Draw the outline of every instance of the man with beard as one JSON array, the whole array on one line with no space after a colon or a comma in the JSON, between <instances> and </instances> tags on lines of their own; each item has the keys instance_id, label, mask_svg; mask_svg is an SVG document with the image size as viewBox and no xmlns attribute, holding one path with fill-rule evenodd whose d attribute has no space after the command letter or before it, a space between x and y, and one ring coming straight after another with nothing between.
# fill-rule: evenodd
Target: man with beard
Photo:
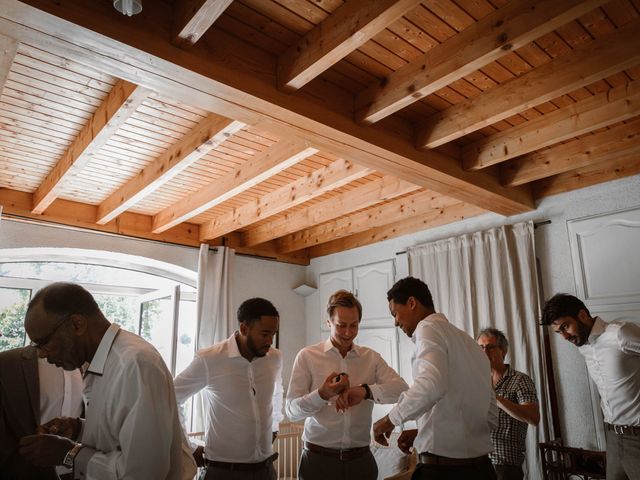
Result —
<instances>
[{"instance_id":1,"label":"man with beard","mask_svg":"<svg viewBox=\"0 0 640 480\"><path fill-rule=\"evenodd\" d=\"M599 317L592 317L583 302L574 296L566 294L557 294L545 303L541 323L545 325L550 325L554 331L576 346L585 359L588 371L599 391L606 429L607 457L607 467L606 478L610 480L627 480L640 478L640 325L615 321L606 323Z\"/></svg>"},{"instance_id":2,"label":"man with beard","mask_svg":"<svg viewBox=\"0 0 640 480\"><path fill-rule=\"evenodd\" d=\"M279 326L279 313L270 301L260 298L252 298L242 303L237 312L239 330L225 340L210 347L197 352L192 363L174 380L178 404L182 404L197 392L204 390L208 422L205 428L205 446L196 448L193 454L198 465L207 467L203 479L248 480L275 480L276 474L273 465L275 458L272 447L282 417L282 353L270 347Z\"/></svg>"},{"instance_id":3,"label":"man with beard","mask_svg":"<svg viewBox=\"0 0 640 480\"><path fill-rule=\"evenodd\" d=\"M171 375L158 351L149 343L106 319L91 294L81 286L70 283L54 283L40 290L31 300L26 314L25 328L42 358L70 372L85 365L84 395L87 403L85 420L68 417L56 418L39 427L38 434L24 437L20 440L20 454L38 466L63 465L72 469L76 479L124 479L185 480L193 478L196 469L180 424Z\"/></svg>"}]
</instances>

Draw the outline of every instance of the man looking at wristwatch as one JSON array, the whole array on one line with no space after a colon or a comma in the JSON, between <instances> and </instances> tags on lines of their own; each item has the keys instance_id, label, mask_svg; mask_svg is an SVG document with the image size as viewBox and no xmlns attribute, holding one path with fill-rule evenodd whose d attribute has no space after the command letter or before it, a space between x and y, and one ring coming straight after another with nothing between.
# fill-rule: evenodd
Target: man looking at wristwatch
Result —
<instances>
[{"instance_id":1,"label":"man looking at wristwatch","mask_svg":"<svg viewBox=\"0 0 640 480\"><path fill-rule=\"evenodd\" d=\"M196 468L180 424L171 375L158 351L149 343L106 319L91 294L79 285L68 283L54 283L40 290L30 301L24 327L38 350L38 355L67 370L75 370L86 363L84 393L87 404L85 421L67 417L52 420L41 427L39 434L23 437L20 442L20 453L37 466L63 465L73 468L74 478L184 480L193 478Z\"/></svg>"},{"instance_id":2,"label":"man looking at wristwatch","mask_svg":"<svg viewBox=\"0 0 640 480\"><path fill-rule=\"evenodd\" d=\"M287 395L286 412L291 421L305 420L303 436L304 449L300 463L298 478L302 480L322 480L330 478L334 480L376 480L378 470L375 460L369 448L373 403L387 404L395 402L408 385L382 358L378 353L366 347L354 344L362 314L362 307L356 297L348 291L339 290L330 297L327 308L328 321L331 331L329 340L305 348L298 353L294 365Z\"/></svg>"}]
</instances>

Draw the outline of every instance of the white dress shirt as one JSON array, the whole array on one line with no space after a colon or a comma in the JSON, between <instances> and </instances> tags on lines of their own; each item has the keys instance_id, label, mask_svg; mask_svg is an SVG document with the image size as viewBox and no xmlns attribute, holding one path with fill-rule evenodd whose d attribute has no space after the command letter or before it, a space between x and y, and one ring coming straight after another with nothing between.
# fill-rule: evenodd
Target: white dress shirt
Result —
<instances>
[{"instance_id":1,"label":"white dress shirt","mask_svg":"<svg viewBox=\"0 0 640 480\"><path fill-rule=\"evenodd\" d=\"M390 420L395 426L409 420L418 420L418 434L414 442L415 449L420 453L427 452L451 458L473 458L487 454L492 451L490 432L497 425L498 411L492 386L489 360L474 340L461 330L449 323L444 315L435 312L419 322L411 338L416 347L412 360L413 386L404 393L388 415Z\"/></svg>"},{"instance_id":2,"label":"white dress shirt","mask_svg":"<svg viewBox=\"0 0 640 480\"><path fill-rule=\"evenodd\" d=\"M105 333L87 370L85 378L86 419L83 424L79 441L85 445L78 454L75 460L74 474L76 479L107 480L127 479L182 480L192 479L196 471L196 466L180 424L171 376L161 356L153 346L138 336L123 330L113 323Z\"/></svg>"},{"instance_id":3,"label":"white dress shirt","mask_svg":"<svg viewBox=\"0 0 640 480\"><path fill-rule=\"evenodd\" d=\"M632 323L615 322L607 323L597 316L587 341L579 350L585 359L589 373L596 385L601 398L601 405L605 422L616 425L627 425L640 426L640 325Z\"/></svg>"},{"instance_id":4,"label":"white dress shirt","mask_svg":"<svg viewBox=\"0 0 640 480\"><path fill-rule=\"evenodd\" d=\"M72 371L67 371L54 365L49 363L45 358L38 358L38 365L39 390L40 394L40 423L44 424L53 419L59 417L80 417L83 410L83 386L82 375L79 369Z\"/></svg>"},{"instance_id":5,"label":"white dress shirt","mask_svg":"<svg viewBox=\"0 0 640 480\"><path fill-rule=\"evenodd\" d=\"M191 364L175 378L176 400L181 404L198 392L204 389L208 415L208 423L206 427L205 457L210 460L234 463L255 463L262 462L273 454L272 443L272 432L278 431L282 415L283 390L282 385L282 354L272 347L264 357L254 357L250 362L240 354L235 332L231 337L206 349L197 352Z\"/></svg>"},{"instance_id":6,"label":"white dress shirt","mask_svg":"<svg viewBox=\"0 0 640 480\"><path fill-rule=\"evenodd\" d=\"M293 421L305 420L303 436L304 440L327 448L345 449L368 446L371 440L372 412L374 403L387 404L395 402L408 385L382 358L378 353L366 347L354 344L344 358L329 340L305 348L299 352L295 360L287 394L286 409L287 416ZM335 412L335 398L328 401L321 398L318 391L330 373L335 371L348 373L351 387L368 383L374 400L365 400L341 413Z\"/></svg>"}]
</instances>

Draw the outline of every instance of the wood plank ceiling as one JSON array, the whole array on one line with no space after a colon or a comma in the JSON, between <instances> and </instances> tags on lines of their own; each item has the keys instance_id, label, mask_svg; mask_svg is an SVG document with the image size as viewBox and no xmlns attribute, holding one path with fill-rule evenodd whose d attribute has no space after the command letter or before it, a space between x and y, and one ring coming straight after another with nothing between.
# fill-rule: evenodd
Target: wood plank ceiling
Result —
<instances>
[{"instance_id":1,"label":"wood plank ceiling","mask_svg":"<svg viewBox=\"0 0 640 480\"><path fill-rule=\"evenodd\" d=\"M274 0L143 0L143 13L128 19L114 10L109 0L2 0L0 6L0 203L7 215L190 245L205 242L231 245L239 251L304 264L313 258L488 212L510 215L533 210L540 197L640 173L640 0Z\"/></svg>"}]
</instances>

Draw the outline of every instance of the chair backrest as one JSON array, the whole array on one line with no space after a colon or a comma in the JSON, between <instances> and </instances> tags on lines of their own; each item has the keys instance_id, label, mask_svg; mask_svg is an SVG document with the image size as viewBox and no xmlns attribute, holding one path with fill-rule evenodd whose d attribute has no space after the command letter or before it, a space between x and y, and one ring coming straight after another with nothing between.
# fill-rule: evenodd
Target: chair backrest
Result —
<instances>
[{"instance_id":1,"label":"chair backrest","mask_svg":"<svg viewBox=\"0 0 640 480\"><path fill-rule=\"evenodd\" d=\"M586 480L606 478L606 452L588 450L563 446L556 441L548 443L540 443L539 446L543 470L544 480L557 480L580 479Z\"/></svg>"}]
</instances>

